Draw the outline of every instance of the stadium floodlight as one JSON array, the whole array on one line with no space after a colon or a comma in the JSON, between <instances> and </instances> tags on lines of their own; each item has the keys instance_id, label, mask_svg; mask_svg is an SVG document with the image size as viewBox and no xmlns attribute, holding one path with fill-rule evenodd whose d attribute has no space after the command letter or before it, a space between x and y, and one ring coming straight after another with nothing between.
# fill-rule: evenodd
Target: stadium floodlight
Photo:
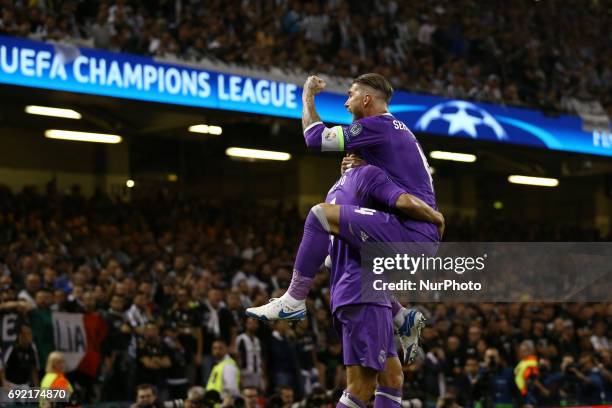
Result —
<instances>
[{"instance_id":1,"label":"stadium floodlight","mask_svg":"<svg viewBox=\"0 0 612 408\"><path fill-rule=\"evenodd\" d=\"M189 127L188 129L190 132L206 134L219 135L223 134L222 133L222 127L218 126L202 124L197 124L199 125L194 125Z\"/></svg>"},{"instance_id":2,"label":"stadium floodlight","mask_svg":"<svg viewBox=\"0 0 612 408\"><path fill-rule=\"evenodd\" d=\"M126 187L131 188L133 188L135 185L135 181L131 179L128 179L126 182Z\"/></svg>"},{"instance_id":3,"label":"stadium floodlight","mask_svg":"<svg viewBox=\"0 0 612 408\"><path fill-rule=\"evenodd\" d=\"M29 114L55 117L71 119L81 119L81 114L75 110L34 105L27 105L25 108L25 112Z\"/></svg>"},{"instance_id":4,"label":"stadium floodlight","mask_svg":"<svg viewBox=\"0 0 612 408\"><path fill-rule=\"evenodd\" d=\"M101 143L116 144L122 142L122 137L117 135L96 133L64 130L53 129L45 130L45 137L52 139L68 140L73 141L92 142Z\"/></svg>"},{"instance_id":5,"label":"stadium floodlight","mask_svg":"<svg viewBox=\"0 0 612 408\"><path fill-rule=\"evenodd\" d=\"M272 151L253 149L235 147L231 147L226 150L226 154L231 157L236 157L241 158L261 160L266 160L287 161L291 159L291 154L283 152Z\"/></svg>"},{"instance_id":6,"label":"stadium floodlight","mask_svg":"<svg viewBox=\"0 0 612 408\"><path fill-rule=\"evenodd\" d=\"M455 161L462 162L476 162L476 156L472 154L460 153L443 151L439 151L435 150L430 152L430 157L434 159L445 160Z\"/></svg>"},{"instance_id":7,"label":"stadium floodlight","mask_svg":"<svg viewBox=\"0 0 612 408\"><path fill-rule=\"evenodd\" d=\"M529 176L517 175L511 175L507 178L510 183L527 185L549 187L555 187L559 185L559 180L555 178L533 177Z\"/></svg>"}]
</instances>

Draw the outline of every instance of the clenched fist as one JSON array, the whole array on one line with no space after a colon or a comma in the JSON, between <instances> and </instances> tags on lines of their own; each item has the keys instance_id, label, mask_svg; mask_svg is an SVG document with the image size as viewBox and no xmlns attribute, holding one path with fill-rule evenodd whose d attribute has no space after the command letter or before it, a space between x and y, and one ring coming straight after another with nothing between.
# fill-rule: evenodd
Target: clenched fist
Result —
<instances>
[{"instance_id":1,"label":"clenched fist","mask_svg":"<svg viewBox=\"0 0 612 408\"><path fill-rule=\"evenodd\" d=\"M305 95L315 95L321 92L325 88L326 84L324 80L316 76L309 76L305 82L303 87Z\"/></svg>"}]
</instances>

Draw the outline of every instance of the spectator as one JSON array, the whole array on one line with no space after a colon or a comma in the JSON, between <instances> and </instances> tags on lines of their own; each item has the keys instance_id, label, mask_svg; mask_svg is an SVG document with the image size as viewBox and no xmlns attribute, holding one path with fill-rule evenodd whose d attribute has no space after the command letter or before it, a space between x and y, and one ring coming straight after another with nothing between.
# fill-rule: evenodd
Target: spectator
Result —
<instances>
[{"instance_id":1,"label":"spectator","mask_svg":"<svg viewBox=\"0 0 612 408\"><path fill-rule=\"evenodd\" d=\"M491 74L488 78L486 83L483 88L481 93L479 93L478 98L484 101L495 103L502 103L502 94L499 85L499 78L496 74Z\"/></svg>"},{"instance_id":2,"label":"spectator","mask_svg":"<svg viewBox=\"0 0 612 408\"><path fill-rule=\"evenodd\" d=\"M212 355L216 363L213 368L207 381L206 391L217 391L223 400L230 397L239 395L240 371L234 359L228 353L227 344L222 340L214 340L212 348Z\"/></svg>"},{"instance_id":3,"label":"spectator","mask_svg":"<svg viewBox=\"0 0 612 408\"><path fill-rule=\"evenodd\" d=\"M232 335L242 332L244 329L243 323L244 321L244 307L241 306L240 295L238 290L231 290L227 295L227 310L229 311L232 318L231 324L232 330Z\"/></svg>"},{"instance_id":4,"label":"spectator","mask_svg":"<svg viewBox=\"0 0 612 408\"><path fill-rule=\"evenodd\" d=\"M241 383L243 387L249 388L264 389L263 377L262 354L261 342L257 335L259 328L259 322L251 318L246 318L245 332L240 334L236 340L236 348L241 376Z\"/></svg>"},{"instance_id":5,"label":"spectator","mask_svg":"<svg viewBox=\"0 0 612 408\"><path fill-rule=\"evenodd\" d=\"M222 303L222 293L220 289L213 288L208 291L207 298L203 300L201 308L203 329L203 352L205 356L203 359L203 378L208 378L212 366L213 360L211 356L212 349L212 345L215 340L222 340L227 344L233 343L232 332L232 318L231 313L226 309Z\"/></svg>"},{"instance_id":6,"label":"spectator","mask_svg":"<svg viewBox=\"0 0 612 408\"><path fill-rule=\"evenodd\" d=\"M0 187L0 225L0 320L4 352L16 340L18 323L29 322L39 356L54 351L51 303L55 303L52 310L79 312L95 317L98 307L106 307L103 317L110 332L101 350L105 363L94 379L94 389L102 385L101 400L112 401L129 398L137 386L127 384L137 379L143 366L137 353L139 344L144 357L147 321L165 331L149 344L158 363L160 400L168 393L168 378L185 382L184 357L176 319L167 315L178 300L180 283L191 274L189 304L211 303L219 318L219 336L232 344L239 309L245 305L267 302L266 285L248 285L249 277L281 287L286 284L286 262L290 262L302 225L294 213L252 204L224 203L223 207L194 196L178 197L162 194L154 199L147 194L140 198L135 190L131 203L115 202L103 194L91 200L69 194L41 195L33 192L13 194ZM463 398L455 380L466 379L466 351L483 363L477 373L482 379L487 398L506 393L504 367L516 367L520 360L515 350L522 339L532 340L541 365L540 375L526 381L536 406L572 404L584 396L586 384L570 368L575 367L587 378L592 374L573 362L584 354L594 353L595 345L603 344L607 333L598 322L606 322L611 310L609 303L507 304L455 303L419 305L432 322L424 332L425 359L405 368L405 400L434 406L440 395L453 394L453 401ZM300 406L320 400L314 374L310 376L313 386L310 395L304 392L300 372L314 361L320 385L329 398L346 383L342 351L330 321L328 275L319 273L307 303L312 318L297 324L294 335L289 325L271 326L277 333L271 337L269 326L243 320L245 335L260 341L262 364L260 378L276 392L284 372ZM450 221L449 240L473 239L496 240L592 240L601 238L588 228L569 228L563 224L522 226L504 219L475 218L469 221ZM34 294L35 308L25 300L16 300L16 294L24 287L27 274L53 275L45 268L53 268L59 277L49 280ZM604 380L604 393L610 390L610 356L605 347L598 347L596 368ZM208 308L198 306L199 328L212 327L207 354L211 358L216 323ZM168 278L165 265L172 264L179 254L184 259L174 266L181 276ZM177 390L171 408L189 404ZM237 360L245 367L240 351L243 340L236 339ZM219 392L209 390L207 402L220 401ZM237 269L244 269L246 277L232 284ZM53 280L59 288L51 301L48 288ZM37 225L35 237L23 231L30 224ZM498 356L489 348L494 347L499 353L497 369L489 363ZM124 306L136 305L130 314L123 314ZM166 355L171 367L159 368ZM71 291L72 304L65 301L66 290ZM240 304L237 308L233 294L239 292ZM207 378L198 378L196 384L204 384ZM134 347L125 352L127 340ZM128 316L137 322L132 329ZM316 359L312 359L311 347L316 351ZM459 66L461 72L474 72ZM234 405L242 401L235 395ZM484 64L482 72L491 72Z\"/></svg>"},{"instance_id":7,"label":"spectator","mask_svg":"<svg viewBox=\"0 0 612 408\"><path fill-rule=\"evenodd\" d=\"M186 376L190 383L194 383L196 376L196 367L200 367L202 360L203 345L200 316L195 302L190 299L189 291L183 287L179 287L176 292L176 301L167 314L166 322L174 327L178 332L178 339L180 346L184 350Z\"/></svg>"},{"instance_id":8,"label":"spectator","mask_svg":"<svg viewBox=\"0 0 612 408\"><path fill-rule=\"evenodd\" d=\"M605 397L604 380L594 360L593 355L589 354L586 354L580 357L579 367L570 367L568 370L576 376L579 380L577 392L577 397L579 405L598 405L603 403Z\"/></svg>"},{"instance_id":9,"label":"spectator","mask_svg":"<svg viewBox=\"0 0 612 408\"><path fill-rule=\"evenodd\" d=\"M35 346L32 340L32 330L28 325L22 324L19 330L19 335L15 344L4 351L3 361L5 377L5 382L12 388L26 388L39 385L38 365L38 354Z\"/></svg>"},{"instance_id":10,"label":"spectator","mask_svg":"<svg viewBox=\"0 0 612 408\"><path fill-rule=\"evenodd\" d=\"M0 19L0 32L6 35L24 36L41 40L82 42L117 51L191 60L220 59L225 63L298 74L313 70L341 77L354 77L357 73L377 70L386 74L396 88L462 98L466 97L548 110L559 110L563 90L563 109L573 110L571 99L599 100L609 110L610 69L602 62L609 59L607 36L598 34L607 30L606 3L597 2L585 7L577 0L571 0L566 7L532 7L526 3L518 3L502 10L489 5L462 0L433 8L427 2L416 4L382 0L370 8L336 0L308 3L281 1L264 5L216 2L208 5L205 16L194 14L192 3L151 0L145 4L121 1L110 4L106 2L62 3L61 7L46 7L44 1L32 6L25 2L8 2ZM239 13L247 17L249 24L237 24ZM322 59L321 54L340 55L334 61ZM454 74L446 78L443 71L449 71ZM581 10L578 16L571 11L577 8ZM221 30L222 24L227 24L228 31Z\"/></svg>"},{"instance_id":11,"label":"spectator","mask_svg":"<svg viewBox=\"0 0 612 408\"><path fill-rule=\"evenodd\" d=\"M129 407L132 408L160 408L164 406L159 402L157 397L156 390L154 386L150 384L145 383L137 386L136 393L136 402Z\"/></svg>"},{"instance_id":12,"label":"spectator","mask_svg":"<svg viewBox=\"0 0 612 408\"><path fill-rule=\"evenodd\" d=\"M44 373L44 368L42 364L47 361L49 355L55 348L54 339L53 324L50 306L52 301L52 294L45 289L42 289L37 292L35 297L36 307L29 312L28 316L32 331L33 339L38 354L37 359L39 366L40 373Z\"/></svg>"},{"instance_id":13,"label":"spectator","mask_svg":"<svg viewBox=\"0 0 612 408\"><path fill-rule=\"evenodd\" d=\"M269 400L266 406L268 408L291 408L294 403L295 398L295 394L293 388L289 386L283 385L278 388L278 394L273 395Z\"/></svg>"},{"instance_id":14,"label":"spectator","mask_svg":"<svg viewBox=\"0 0 612 408\"><path fill-rule=\"evenodd\" d=\"M259 403L259 390L255 387L243 386L241 395L245 403L244 408L262 408Z\"/></svg>"},{"instance_id":15,"label":"spectator","mask_svg":"<svg viewBox=\"0 0 612 408\"><path fill-rule=\"evenodd\" d=\"M144 332L146 324L153 321L153 318L151 313L147 306L147 295L139 291L134 298L133 303L126 313L127 320L132 329L135 334L142 335Z\"/></svg>"},{"instance_id":16,"label":"spectator","mask_svg":"<svg viewBox=\"0 0 612 408\"><path fill-rule=\"evenodd\" d=\"M160 339L158 326L154 323L147 323L144 328L144 333L142 337L138 342L137 357L138 366L137 377L140 383L144 382L155 385L158 390L164 390L165 386L165 380L164 376L165 370L171 366L171 362L170 353L166 346Z\"/></svg>"},{"instance_id":17,"label":"spectator","mask_svg":"<svg viewBox=\"0 0 612 408\"><path fill-rule=\"evenodd\" d=\"M41 284L39 275L35 273L31 273L26 276L25 283L25 288L20 291L17 298L28 302L31 306L36 307L35 294L39 289ZM26 262L24 259L24 263Z\"/></svg>"},{"instance_id":18,"label":"spectator","mask_svg":"<svg viewBox=\"0 0 612 408\"><path fill-rule=\"evenodd\" d=\"M540 375L534 382L535 399L537 403L543 406L561 406L561 401L560 390L563 383L563 374L558 372L553 372L551 368L551 363L548 359L542 358L539 361L539 367Z\"/></svg>"},{"instance_id":19,"label":"spectator","mask_svg":"<svg viewBox=\"0 0 612 408\"><path fill-rule=\"evenodd\" d=\"M103 344L107 337L108 329L102 316L97 309L95 294L89 290L83 294L83 320L87 337L87 349L79 365L78 369L68 373L69 380L82 390L81 398L83 402L92 402L95 398L95 388L97 376L101 363L101 355Z\"/></svg>"},{"instance_id":20,"label":"spectator","mask_svg":"<svg viewBox=\"0 0 612 408\"><path fill-rule=\"evenodd\" d=\"M297 352L302 379L302 383L304 387L304 393L308 395L311 393L313 387L319 385L318 373L316 367L317 367L316 342L314 335L310 329L309 319L303 319L296 324L296 334L295 347Z\"/></svg>"},{"instance_id":21,"label":"spectator","mask_svg":"<svg viewBox=\"0 0 612 408\"><path fill-rule=\"evenodd\" d=\"M74 389L64 374L65 370L65 360L63 354L57 351L55 351L49 354L46 365L45 374L40 384L40 388L53 389L59 389L66 390L70 394L74 394ZM41 397L41 400L40 404L41 408L47 408L51 406L50 402Z\"/></svg>"},{"instance_id":22,"label":"spectator","mask_svg":"<svg viewBox=\"0 0 612 408\"><path fill-rule=\"evenodd\" d=\"M169 394L169 398L175 399L183 397L186 393L190 383L193 384L195 380L195 372L193 369L189 370L187 368L189 365L189 354L180 340L179 331L174 323L170 322L165 328L164 344L166 345L170 356L171 364L165 374L166 382L166 386ZM193 379L189 381L188 377L191 372Z\"/></svg>"},{"instance_id":23,"label":"spectator","mask_svg":"<svg viewBox=\"0 0 612 408\"><path fill-rule=\"evenodd\" d=\"M184 405L185 408L197 408L202 407L205 393L204 387L200 386L194 386L189 389L187 393L187 398Z\"/></svg>"},{"instance_id":24,"label":"spectator","mask_svg":"<svg viewBox=\"0 0 612 408\"><path fill-rule=\"evenodd\" d=\"M487 389L484 394L493 406L512 405L515 398L515 391L512 369L506 366L505 362L501 357L497 348L488 348L485 353L484 361L483 376L485 377L484 384L486 384Z\"/></svg>"},{"instance_id":25,"label":"spectator","mask_svg":"<svg viewBox=\"0 0 612 408\"><path fill-rule=\"evenodd\" d=\"M464 370L465 372L457 381L457 386L461 391L461 397L457 399L461 406L468 408L472 408L481 403L483 398L486 393L485 387L487 386L483 373L479 370L478 360L474 357L468 357L466 361Z\"/></svg>"},{"instance_id":26,"label":"spectator","mask_svg":"<svg viewBox=\"0 0 612 408\"><path fill-rule=\"evenodd\" d=\"M606 335L606 323L603 321L598 321L594 324L593 333L590 339L592 345L594 350L597 351L612 350L612 344Z\"/></svg>"},{"instance_id":27,"label":"spectator","mask_svg":"<svg viewBox=\"0 0 612 408\"><path fill-rule=\"evenodd\" d=\"M128 398L129 393L128 384L125 380L129 375L128 349L131 337L132 330L126 319L124 312L124 300L123 296L115 294L111 298L109 307L104 316L106 324L109 329L109 334L103 346L103 353L105 357L103 372L104 378L104 383L102 387L102 400L112 400L110 399L124 400Z\"/></svg>"},{"instance_id":28,"label":"spectator","mask_svg":"<svg viewBox=\"0 0 612 408\"><path fill-rule=\"evenodd\" d=\"M271 375L269 387L273 387L286 386L291 387L295 390L298 386L298 378L299 366L296 354L295 345L293 341L294 337L293 331L291 330L287 321L276 321L273 326L274 329L270 338L270 342L267 348L268 349L267 370Z\"/></svg>"}]
</instances>

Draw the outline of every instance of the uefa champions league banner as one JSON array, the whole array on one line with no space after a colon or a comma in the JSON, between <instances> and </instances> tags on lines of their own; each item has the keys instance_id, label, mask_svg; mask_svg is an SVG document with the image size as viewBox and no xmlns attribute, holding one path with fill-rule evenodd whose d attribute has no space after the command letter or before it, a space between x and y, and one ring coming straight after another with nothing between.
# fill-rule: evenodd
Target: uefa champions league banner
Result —
<instances>
[{"instance_id":1,"label":"uefa champions league banner","mask_svg":"<svg viewBox=\"0 0 612 408\"><path fill-rule=\"evenodd\" d=\"M0 36L0 83L12 85L181 105L252 113L297 119L301 117L301 88L295 84L205 70L184 65L160 62L148 57L122 54L58 44L53 44ZM394 95L390 109L395 116L416 132L438 135L521 145L565 151L608 156L612 156L612 133L609 128L592 131L584 129L581 117L572 115L546 116L540 111L442 98L398 91ZM345 95L326 92L317 97L317 107L323 120L332 124L349 124L352 118L344 108Z\"/></svg>"}]
</instances>

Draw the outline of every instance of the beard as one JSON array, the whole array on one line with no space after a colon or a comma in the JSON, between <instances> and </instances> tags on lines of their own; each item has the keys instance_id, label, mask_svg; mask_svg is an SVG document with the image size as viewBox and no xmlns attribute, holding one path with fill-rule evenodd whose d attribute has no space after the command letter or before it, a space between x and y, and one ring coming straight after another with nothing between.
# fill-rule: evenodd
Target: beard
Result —
<instances>
[{"instance_id":1,"label":"beard","mask_svg":"<svg viewBox=\"0 0 612 408\"><path fill-rule=\"evenodd\" d=\"M352 117L353 121L356 121L363 118L364 116L363 112L353 110L351 113L352 113Z\"/></svg>"}]
</instances>

